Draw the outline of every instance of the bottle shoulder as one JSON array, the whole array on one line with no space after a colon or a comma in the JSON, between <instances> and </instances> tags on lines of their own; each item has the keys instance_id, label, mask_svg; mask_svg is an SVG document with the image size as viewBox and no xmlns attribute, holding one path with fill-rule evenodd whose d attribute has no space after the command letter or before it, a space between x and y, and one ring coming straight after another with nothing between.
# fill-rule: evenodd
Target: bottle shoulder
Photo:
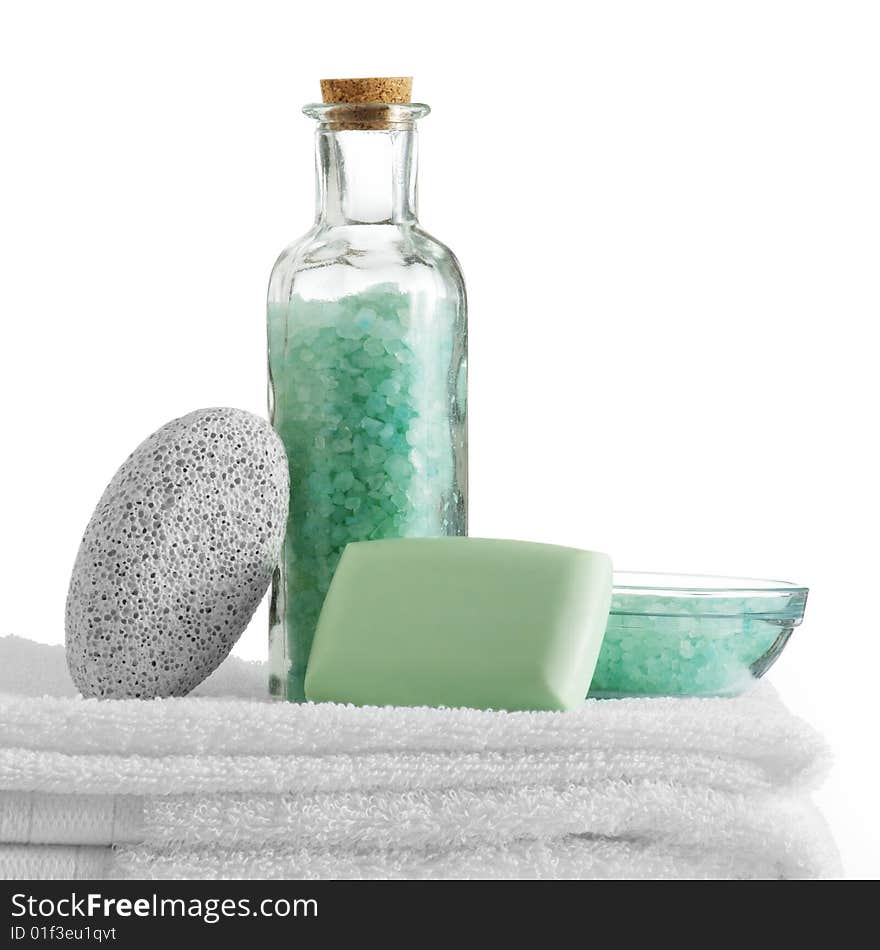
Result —
<instances>
[{"instance_id":1,"label":"bottle shoulder","mask_svg":"<svg viewBox=\"0 0 880 950\"><path fill-rule=\"evenodd\" d=\"M291 244L279 255L272 272L269 291L270 299L285 299L289 297L295 284L314 289L321 285L353 288L371 283L395 282L405 287L415 287L426 282L446 286L446 294L464 296L464 286L460 265L451 249L417 225L371 224L328 227L316 226Z\"/></svg>"},{"instance_id":2,"label":"bottle shoulder","mask_svg":"<svg viewBox=\"0 0 880 950\"><path fill-rule=\"evenodd\" d=\"M438 262L453 267L460 275L461 267L458 259L450 247L419 226L411 228L411 238L415 246L419 248L428 256Z\"/></svg>"},{"instance_id":3,"label":"bottle shoulder","mask_svg":"<svg viewBox=\"0 0 880 950\"><path fill-rule=\"evenodd\" d=\"M285 247L277 257L272 270L273 276L278 270L295 266L298 259L303 251L307 250L313 243L319 229L315 226L293 241Z\"/></svg>"}]
</instances>

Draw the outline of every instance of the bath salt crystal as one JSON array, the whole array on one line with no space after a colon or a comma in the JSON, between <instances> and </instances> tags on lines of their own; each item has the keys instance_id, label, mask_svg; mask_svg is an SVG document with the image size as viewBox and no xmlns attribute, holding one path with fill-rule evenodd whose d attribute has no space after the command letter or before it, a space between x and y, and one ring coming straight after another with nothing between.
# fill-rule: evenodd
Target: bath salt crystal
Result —
<instances>
[{"instance_id":1,"label":"bath salt crystal","mask_svg":"<svg viewBox=\"0 0 880 950\"><path fill-rule=\"evenodd\" d=\"M389 282L329 303L293 296L286 306L269 305L269 329L274 425L289 455L291 481L290 515L281 568L287 594L277 602L284 613L272 622L282 627L292 665L284 692L294 699L300 687L320 609L342 551L350 541L457 534L463 532L463 501L455 470L454 441L458 423L449 391L450 370L455 364L456 308L441 301L405 291Z\"/></svg>"},{"instance_id":2,"label":"bath salt crystal","mask_svg":"<svg viewBox=\"0 0 880 950\"><path fill-rule=\"evenodd\" d=\"M712 598L711 602L691 597L666 597L653 600L643 595L635 596L615 589L609 619L589 693L593 697L658 696L704 696L735 695L747 688L772 659L762 667L762 663L780 649L794 626L776 619L749 616L750 602L747 597Z\"/></svg>"}]
</instances>

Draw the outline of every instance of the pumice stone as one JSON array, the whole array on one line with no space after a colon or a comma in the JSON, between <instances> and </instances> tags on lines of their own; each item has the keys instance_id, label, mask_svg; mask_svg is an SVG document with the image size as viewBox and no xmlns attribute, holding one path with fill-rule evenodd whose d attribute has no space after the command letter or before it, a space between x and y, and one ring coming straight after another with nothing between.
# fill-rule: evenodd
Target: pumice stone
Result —
<instances>
[{"instance_id":1,"label":"pumice stone","mask_svg":"<svg viewBox=\"0 0 880 950\"><path fill-rule=\"evenodd\" d=\"M85 697L148 698L185 695L210 674L227 655L259 605L278 562L288 514L289 466L283 445L267 421L252 414L227 407L198 410L167 424L144 441L120 467L105 491L87 527L74 566L66 606L66 656L72 680Z\"/></svg>"}]
</instances>

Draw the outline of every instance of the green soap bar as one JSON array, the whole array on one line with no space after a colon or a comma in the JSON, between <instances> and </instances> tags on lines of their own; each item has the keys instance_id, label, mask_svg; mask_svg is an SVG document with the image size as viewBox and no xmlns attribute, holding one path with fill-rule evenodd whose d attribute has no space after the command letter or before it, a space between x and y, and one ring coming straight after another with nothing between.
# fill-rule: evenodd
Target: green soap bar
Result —
<instances>
[{"instance_id":1,"label":"green soap bar","mask_svg":"<svg viewBox=\"0 0 880 950\"><path fill-rule=\"evenodd\" d=\"M449 537L383 540L349 543L341 559L320 614L305 679L305 696L310 700L372 705L472 707L513 710L566 710L582 704L591 680L608 618L612 586L612 565L608 555L553 545L500 540Z\"/></svg>"}]
</instances>

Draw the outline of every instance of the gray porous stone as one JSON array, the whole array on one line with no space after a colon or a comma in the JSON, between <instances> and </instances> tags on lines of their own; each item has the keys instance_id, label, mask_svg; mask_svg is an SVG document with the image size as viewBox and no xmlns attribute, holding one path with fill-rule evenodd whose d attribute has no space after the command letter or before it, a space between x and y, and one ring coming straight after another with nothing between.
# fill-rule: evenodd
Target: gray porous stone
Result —
<instances>
[{"instance_id":1,"label":"gray porous stone","mask_svg":"<svg viewBox=\"0 0 880 950\"><path fill-rule=\"evenodd\" d=\"M68 666L74 682L84 696L110 698L147 698L185 695L212 672L227 655L261 602L279 558L288 513L289 475L285 449L270 425L255 415L233 408L202 409L169 423L145 440L123 464L105 491L87 527L74 566L66 606L66 649Z\"/></svg>"}]
</instances>

